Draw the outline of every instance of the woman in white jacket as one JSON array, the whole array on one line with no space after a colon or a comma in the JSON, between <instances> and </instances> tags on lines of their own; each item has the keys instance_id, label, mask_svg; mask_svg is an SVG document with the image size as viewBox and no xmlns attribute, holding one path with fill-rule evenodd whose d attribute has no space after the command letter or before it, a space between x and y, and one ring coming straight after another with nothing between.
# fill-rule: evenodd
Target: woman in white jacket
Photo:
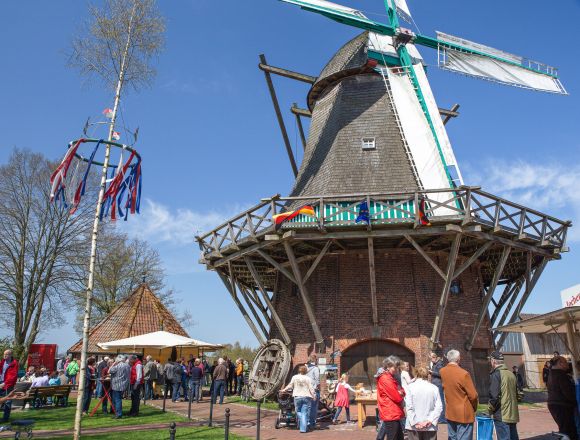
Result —
<instances>
[{"instance_id":1,"label":"woman in white jacket","mask_svg":"<svg viewBox=\"0 0 580 440\"><path fill-rule=\"evenodd\" d=\"M428 370L423 367L419 367L416 371L415 381L408 386L408 392L405 398L406 406L406 423L405 427L408 436L408 440L436 440L437 436L437 424L442 411L442 404L438 388L427 380L428 376Z\"/></svg>"}]
</instances>

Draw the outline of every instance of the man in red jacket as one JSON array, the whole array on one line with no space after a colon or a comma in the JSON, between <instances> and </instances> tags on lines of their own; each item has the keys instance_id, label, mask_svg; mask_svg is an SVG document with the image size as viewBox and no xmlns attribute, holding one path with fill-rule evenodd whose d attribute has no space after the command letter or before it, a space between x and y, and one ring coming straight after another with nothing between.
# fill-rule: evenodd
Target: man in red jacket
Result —
<instances>
[{"instance_id":1,"label":"man in red jacket","mask_svg":"<svg viewBox=\"0 0 580 440\"><path fill-rule=\"evenodd\" d=\"M7 396L13 391L17 378L18 368L18 361L14 359L12 350L9 349L4 352L3 358L0 362L0 396ZM10 416L12 401L8 400L4 403L3 422L7 422Z\"/></svg>"},{"instance_id":2,"label":"man in red jacket","mask_svg":"<svg viewBox=\"0 0 580 440\"><path fill-rule=\"evenodd\" d=\"M388 440L403 440L403 434L401 421L404 417L403 402L405 392L397 381L395 375L401 362L399 358L395 356L389 356L383 362L383 369L378 371L377 380L377 403L381 425L376 438L378 440L384 440L385 434Z\"/></svg>"}]
</instances>

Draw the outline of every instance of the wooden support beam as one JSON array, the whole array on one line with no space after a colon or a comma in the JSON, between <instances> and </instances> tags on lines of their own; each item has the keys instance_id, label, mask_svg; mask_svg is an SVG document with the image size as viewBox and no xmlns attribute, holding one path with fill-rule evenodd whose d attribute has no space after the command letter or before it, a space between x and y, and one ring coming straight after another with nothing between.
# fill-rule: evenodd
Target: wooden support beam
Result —
<instances>
[{"instance_id":1,"label":"wooden support beam","mask_svg":"<svg viewBox=\"0 0 580 440\"><path fill-rule=\"evenodd\" d=\"M267 306L270 310L273 320L276 325L282 336L283 341L288 345L292 342L287 332L283 323L273 305L271 301L255 267L252 261L248 257L244 257L247 266L255 282L258 287Z\"/></svg>"},{"instance_id":2,"label":"wooden support beam","mask_svg":"<svg viewBox=\"0 0 580 440\"><path fill-rule=\"evenodd\" d=\"M261 62L258 66L261 70L265 72L274 74L292 79L303 82L311 84L315 83L317 78L313 76L308 75L269 65L266 63L264 55L260 55Z\"/></svg>"},{"instance_id":3,"label":"wooden support beam","mask_svg":"<svg viewBox=\"0 0 580 440\"><path fill-rule=\"evenodd\" d=\"M495 305L495 309L490 319L492 327L495 327L496 321L498 317L501 310L506 303L512 296L516 290L519 291L519 287L523 281L523 277L520 277L507 284L499 300Z\"/></svg>"},{"instance_id":4,"label":"wooden support beam","mask_svg":"<svg viewBox=\"0 0 580 440\"><path fill-rule=\"evenodd\" d=\"M509 246L505 246L497 266L496 267L492 280L485 296L477 318L471 334L465 344L465 349L468 351L472 350L473 344L485 317L488 313L489 305L504 269L508 259L511 249Z\"/></svg>"},{"instance_id":5,"label":"wooden support beam","mask_svg":"<svg viewBox=\"0 0 580 440\"><path fill-rule=\"evenodd\" d=\"M330 247L333 242L334 241L330 240L328 241L327 241L324 247L320 252L308 270L303 279L304 284L308 280L322 259L326 254Z\"/></svg>"},{"instance_id":6,"label":"wooden support beam","mask_svg":"<svg viewBox=\"0 0 580 440\"><path fill-rule=\"evenodd\" d=\"M481 239L489 240L516 248L527 250L546 257L554 258L554 259L559 257L552 252L552 251L540 248L536 246L526 244L520 241L512 240L497 235L492 233L487 233L479 230L475 230L472 226L464 228L464 233L466 235Z\"/></svg>"},{"instance_id":7,"label":"wooden support beam","mask_svg":"<svg viewBox=\"0 0 580 440\"><path fill-rule=\"evenodd\" d=\"M269 70L263 69L267 84L275 111L283 138L289 160L295 177L297 176L298 170L288 135L286 129L280 108L274 87L270 74ZM267 65L266 57L262 54L260 56L261 65Z\"/></svg>"},{"instance_id":8,"label":"wooden support beam","mask_svg":"<svg viewBox=\"0 0 580 440\"><path fill-rule=\"evenodd\" d=\"M295 115L296 121L299 131L299 132L303 147L304 151L306 147L306 139L303 126L302 123L299 113L292 111ZM297 104L293 103L292 109L297 109Z\"/></svg>"},{"instance_id":9,"label":"wooden support beam","mask_svg":"<svg viewBox=\"0 0 580 440\"><path fill-rule=\"evenodd\" d=\"M308 319L309 319L315 338L315 343L322 343L323 339L322 334L317 324L313 308L311 304L309 295L303 280L300 269L297 262L292 248L288 241L283 242L288 257L291 263L292 270L299 290L301 295Z\"/></svg>"},{"instance_id":10,"label":"wooden support beam","mask_svg":"<svg viewBox=\"0 0 580 440\"><path fill-rule=\"evenodd\" d=\"M310 118L312 117L310 110L306 109L299 108L295 103L291 108L291 112L296 115L297 115Z\"/></svg>"},{"instance_id":11,"label":"wooden support beam","mask_svg":"<svg viewBox=\"0 0 580 440\"><path fill-rule=\"evenodd\" d=\"M543 258L541 262L537 267L530 281L529 285L526 285L526 289L523 295L515 309L508 323L509 324L513 323L518 319L521 312L531 293L547 264L548 260L547 258ZM507 333L502 333L497 343L497 348L500 349L503 345L507 336Z\"/></svg>"},{"instance_id":12,"label":"wooden support beam","mask_svg":"<svg viewBox=\"0 0 580 440\"><path fill-rule=\"evenodd\" d=\"M442 269L437 265L421 247L409 234L405 234L404 236L406 240L410 242L413 246L419 253L435 270L445 281L446 276Z\"/></svg>"},{"instance_id":13,"label":"wooden support beam","mask_svg":"<svg viewBox=\"0 0 580 440\"><path fill-rule=\"evenodd\" d=\"M493 320L493 324L494 328L502 326L506 320L515 303L521 289L524 285L523 280L518 280L515 285L513 290L510 295L510 298L499 321Z\"/></svg>"},{"instance_id":14,"label":"wooden support beam","mask_svg":"<svg viewBox=\"0 0 580 440\"><path fill-rule=\"evenodd\" d=\"M370 277L371 301L373 326L378 328L378 309L376 287L375 255L374 254L374 242L372 237L368 237L368 242L369 265Z\"/></svg>"},{"instance_id":15,"label":"wooden support beam","mask_svg":"<svg viewBox=\"0 0 580 440\"><path fill-rule=\"evenodd\" d=\"M456 270L453 276L454 280L456 278L464 271L478 258L486 251L490 248L492 244L491 242L487 242L482 246L466 261Z\"/></svg>"},{"instance_id":16,"label":"wooden support beam","mask_svg":"<svg viewBox=\"0 0 580 440\"><path fill-rule=\"evenodd\" d=\"M449 253L447 267L445 274L445 283L440 298L431 338L431 343L433 347L437 346L441 330L449 295L449 290L453 279L453 275L461 242L462 236L461 234L456 234Z\"/></svg>"},{"instance_id":17,"label":"wooden support beam","mask_svg":"<svg viewBox=\"0 0 580 440\"><path fill-rule=\"evenodd\" d=\"M217 270L217 272L221 280L240 311L245 320L257 339L260 345L264 344L265 340L261 334L256 327L256 326L249 316L247 312L239 300L231 283L227 276L222 273L221 271Z\"/></svg>"},{"instance_id":18,"label":"wooden support beam","mask_svg":"<svg viewBox=\"0 0 580 440\"><path fill-rule=\"evenodd\" d=\"M268 339L269 332L263 322L255 308L251 298L249 294L241 284L236 283L241 294L249 308L253 316L255 321L258 325L262 331L266 340ZM267 315L266 318L267 320Z\"/></svg>"},{"instance_id":19,"label":"wooden support beam","mask_svg":"<svg viewBox=\"0 0 580 440\"><path fill-rule=\"evenodd\" d=\"M458 104L454 104L452 108L448 110L441 108L438 109L441 116L445 116L444 120L443 121L444 125L448 123L452 117L453 118L460 116L458 115L460 114L456 111L459 109L460 105Z\"/></svg>"},{"instance_id":20,"label":"wooden support beam","mask_svg":"<svg viewBox=\"0 0 580 440\"><path fill-rule=\"evenodd\" d=\"M258 254L267 261L290 280L291 281L295 284L298 284L296 278L285 268L281 265L268 254L265 252L261 250L257 250Z\"/></svg>"}]
</instances>

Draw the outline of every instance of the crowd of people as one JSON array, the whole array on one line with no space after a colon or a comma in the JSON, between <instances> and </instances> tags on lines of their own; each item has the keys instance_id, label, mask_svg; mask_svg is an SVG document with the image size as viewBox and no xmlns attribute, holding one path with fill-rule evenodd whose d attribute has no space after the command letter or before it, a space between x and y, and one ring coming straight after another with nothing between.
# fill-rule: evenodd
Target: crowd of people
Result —
<instances>
[{"instance_id":1,"label":"crowd of people","mask_svg":"<svg viewBox=\"0 0 580 440\"><path fill-rule=\"evenodd\" d=\"M446 424L449 440L473 440L479 397L470 373L461 367L461 352L453 349L444 354L439 350L431 352L429 366L414 368L396 356L387 357L375 375L376 383L378 415L380 423L377 434L377 440L403 440L405 433L408 440L436 440L438 424ZM519 440L517 426L519 422L518 395L523 388L523 379L517 368L507 369L502 352L494 351L489 358L490 366L489 391L487 409L484 414L493 420L497 440ZM573 440L578 439L574 422L577 412L575 392L566 359L558 355L553 359L546 379L549 397L548 407L561 432ZM316 356L312 355L306 365L300 365L297 372L282 392L292 391L300 432L306 433L316 428L320 383ZM337 424L343 409L346 414L346 422L350 423L349 392L357 392L348 382L348 374L342 374L335 388L334 404L337 409L332 422Z\"/></svg>"}]
</instances>

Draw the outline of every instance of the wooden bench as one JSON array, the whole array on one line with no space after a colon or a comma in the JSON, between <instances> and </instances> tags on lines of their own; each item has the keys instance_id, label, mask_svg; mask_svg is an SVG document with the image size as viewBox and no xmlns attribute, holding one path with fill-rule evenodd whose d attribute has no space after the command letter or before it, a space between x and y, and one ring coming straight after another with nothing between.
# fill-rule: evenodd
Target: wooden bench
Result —
<instances>
[{"instance_id":1,"label":"wooden bench","mask_svg":"<svg viewBox=\"0 0 580 440\"><path fill-rule=\"evenodd\" d=\"M68 398L73 385L59 385L55 386L35 387L30 389L24 402L30 402L32 408L39 408L48 404L48 399L52 398L52 405L57 406L68 406Z\"/></svg>"}]
</instances>

